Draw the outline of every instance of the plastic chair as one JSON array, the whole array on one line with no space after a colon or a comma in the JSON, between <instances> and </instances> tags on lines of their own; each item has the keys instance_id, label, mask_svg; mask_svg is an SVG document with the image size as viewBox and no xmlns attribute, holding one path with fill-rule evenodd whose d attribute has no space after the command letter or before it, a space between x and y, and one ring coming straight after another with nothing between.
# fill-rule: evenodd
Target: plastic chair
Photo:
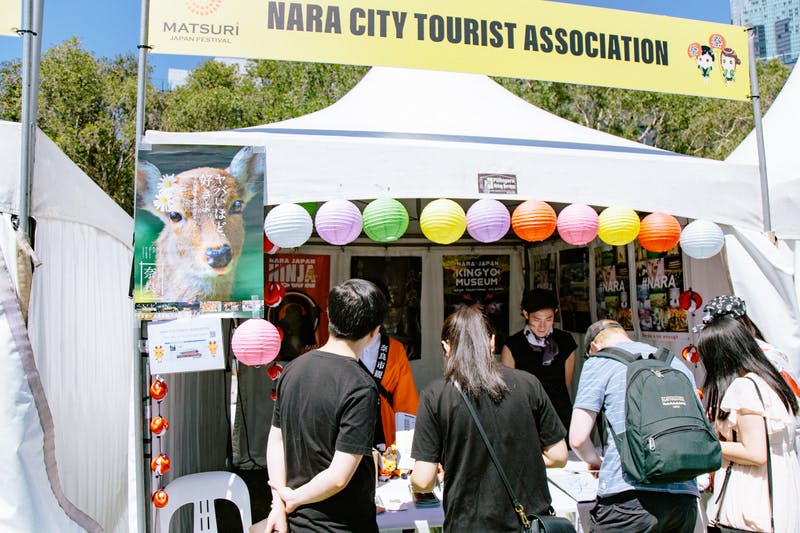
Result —
<instances>
[{"instance_id":1,"label":"plastic chair","mask_svg":"<svg viewBox=\"0 0 800 533\"><path fill-rule=\"evenodd\" d=\"M213 471L187 475L175 479L164 488L168 495L168 502L166 506L158 511L158 533L168 533L170 521L175 511L187 503L194 503L193 522L193 533L217 533L216 513L214 506L214 499L225 499L234 503L238 508L243 528L243 533L247 533L252 522L249 491L244 481L237 474L221 471Z\"/></svg>"}]
</instances>

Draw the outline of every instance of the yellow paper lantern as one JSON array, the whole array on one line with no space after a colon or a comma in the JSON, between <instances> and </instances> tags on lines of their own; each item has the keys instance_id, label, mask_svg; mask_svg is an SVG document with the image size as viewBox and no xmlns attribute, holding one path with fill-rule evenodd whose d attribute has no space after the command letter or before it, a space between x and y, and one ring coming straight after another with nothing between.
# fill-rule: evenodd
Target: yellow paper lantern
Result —
<instances>
[{"instance_id":1,"label":"yellow paper lantern","mask_svg":"<svg viewBox=\"0 0 800 533\"><path fill-rule=\"evenodd\" d=\"M466 216L462 207L457 203L448 199L439 199L431 202L424 208L420 216L420 227L424 236L436 244L449 244L459 240L466 230Z\"/></svg>"},{"instance_id":2,"label":"yellow paper lantern","mask_svg":"<svg viewBox=\"0 0 800 533\"><path fill-rule=\"evenodd\" d=\"M636 212L632 209L616 206L611 206L602 211L599 216L599 226L598 235L601 240L609 245L618 246L625 245L631 242L636 238L640 228L640 220Z\"/></svg>"}]
</instances>

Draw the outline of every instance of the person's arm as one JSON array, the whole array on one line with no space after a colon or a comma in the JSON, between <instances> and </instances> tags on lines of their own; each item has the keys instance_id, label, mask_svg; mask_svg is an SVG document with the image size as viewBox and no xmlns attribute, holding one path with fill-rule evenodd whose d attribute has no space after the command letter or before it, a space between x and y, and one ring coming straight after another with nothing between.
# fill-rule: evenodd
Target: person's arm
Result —
<instances>
[{"instance_id":1,"label":"person's arm","mask_svg":"<svg viewBox=\"0 0 800 533\"><path fill-rule=\"evenodd\" d=\"M291 513L300 506L325 500L336 494L346 487L356 470L362 458L360 455L343 452L336 450L330 465L302 486L292 489L270 479L270 486L277 492L285 507L287 513Z\"/></svg>"},{"instance_id":2,"label":"person's arm","mask_svg":"<svg viewBox=\"0 0 800 533\"><path fill-rule=\"evenodd\" d=\"M569 356L565 362L565 381L567 388L571 387L573 378L575 362L575 350Z\"/></svg>"},{"instance_id":3,"label":"person's arm","mask_svg":"<svg viewBox=\"0 0 800 533\"><path fill-rule=\"evenodd\" d=\"M504 346L501 351L501 363L506 366L510 368L515 368L515 364L513 356L508 346Z\"/></svg>"},{"instance_id":4,"label":"person's arm","mask_svg":"<svg viewBox=\"0 0 800 533\"><path fill-rule=\"evenodd\" d=\"M598 469L602 461L601 457L598 455L591 438L591 434L598 413L592 411L580 408L574 408L570 424L569 437L570 445L580 459L590 465L590 469L594 470Z\"/></svg>"},{"instance_id":5,"label":"person's arm","mask_svg":"<svg viewBox=\"0 0 800 533\"><path fill-rule=\"evenodd\" d=\"M722 457L740 465L757 466L765 465L767 459L767 447L763 416L756 414L739 414L737 418L737 442L721 441Z\"/></svg>"},{"instance_id":6,"label":"person's arm","mask_svg":"<svg viewBox=\"0 0 800 533\"><path fill-rule=\"evenodd\" d=\"M434 463L416 460L414 466L410 480L412 490L416 492L431 492L437 483L438 464Z\"/></svg>"},{"instance_id":7,"label":"person's arm","mask_svg":"<svg viewBox=\"0 0 800 533\"><path fill-rule=\"evenodd\" d=\"M565 466L568 458L568 451L566 443L564 439L561 440L543 449L542 454L546 468L561 468Z\"/></svg>"},{"instance_id":8,"label":"person's arm","mask_svg":"<svg viewBox=\"0 0 800 533\"><path fill-rule=\"evenodd\" d=\"M281 429L271 425L268 438L267 449L267 464L270 485L284 486L286 482L284 449L282 439L282 433ZM264 533L270 533L274 532L285 533L289 530L286 517L286 510L283 502L278 492L272 487L272 507L265 524L266 528ZM252 533L259 530L251 530ZM256 525L263 525L263 522Z\"/></svg>"}]
</instances>

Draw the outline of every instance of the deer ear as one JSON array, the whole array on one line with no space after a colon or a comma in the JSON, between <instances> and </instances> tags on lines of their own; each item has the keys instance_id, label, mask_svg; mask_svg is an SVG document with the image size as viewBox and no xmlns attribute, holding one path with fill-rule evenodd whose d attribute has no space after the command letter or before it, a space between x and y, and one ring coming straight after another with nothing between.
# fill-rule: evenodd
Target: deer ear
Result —
<instances>
[{"instance_id":1,"label":"deer ear","mask_svg":"<svg viewBox=\"0 0 800 533\"><path fill-rule=\"evenodd\" d=\"M158 189L159 183L161 179L161 173L157 167L148 161L139 160L136 173L136 208L150 211L160 216L163 215L155 207L154 202Z\"/></svg>"},{"instance_id":2,"label":"deer ear","mask_svg":"<svg viewBox=\"0 0 800 533\"><path fill-rule=\"evenodd\" d=\"M244 147L234 156L227 171L235 178L242 190L245 201L250 201L254 196L263 198L263 178L265 171L265 155L263 152L255 153L253 147Z\"/></svg>"}]
</instances>

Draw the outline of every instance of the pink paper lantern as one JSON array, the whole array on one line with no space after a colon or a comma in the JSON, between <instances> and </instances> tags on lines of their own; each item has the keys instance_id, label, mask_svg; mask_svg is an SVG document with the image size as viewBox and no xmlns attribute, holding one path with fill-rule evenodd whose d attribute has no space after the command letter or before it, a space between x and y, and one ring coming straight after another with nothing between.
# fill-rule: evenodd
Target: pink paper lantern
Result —
<instances>
[{"instance_id":1,"label":"pink paper lantern","mask_svg":"<svg viewBox=\"0 0 800 533\"><path fill-rule=\"evenodd\" d=\"M259 366L267 364L276 358L280 350L281 340L278 332L274 325L263 319L248 319L235 329L231 341L231 349L238 360L242 363L249 366Z\"/></svg>"},{"instance_id":2,"label":"pink paper lantern","mask_svg":"<svg viewBox=\"0 0 800 533\"><path fill-rule=\"evenodd\" d=\"M584 204L571 204L564 208L558 215L557 224L558 233L563 240L571 245L582 246L589 243L597 236L599 225L599 217L595 210L589 206Z\"/></svg>"},{"instance_id":3,"label":"pink paper lantern","mask_svg":"<svg viewBox=\"0 0 800 533\"><path fill-rule=\"evenodd\" d=\"M498 241L506 235L510 227L511 216L506 206L497 200L485 198L479 200L470 206L466 214L466 218L467 230L470 236L476 240L485 243L489 243Z\"/></svg>"},{"instance_id":4,"label":"pink paper lantern","mask_svg":"<svg viewBox=\"0 0 800 533\"><path fill-rule=\"evenodd\" d=\"M362 214L356 205L349 201L341 199L327 201L316 211L315 226L318 234L324 241L334 245L343 245L348 244L357 238L362 230Z\"/></svg>"}]
</instances>

